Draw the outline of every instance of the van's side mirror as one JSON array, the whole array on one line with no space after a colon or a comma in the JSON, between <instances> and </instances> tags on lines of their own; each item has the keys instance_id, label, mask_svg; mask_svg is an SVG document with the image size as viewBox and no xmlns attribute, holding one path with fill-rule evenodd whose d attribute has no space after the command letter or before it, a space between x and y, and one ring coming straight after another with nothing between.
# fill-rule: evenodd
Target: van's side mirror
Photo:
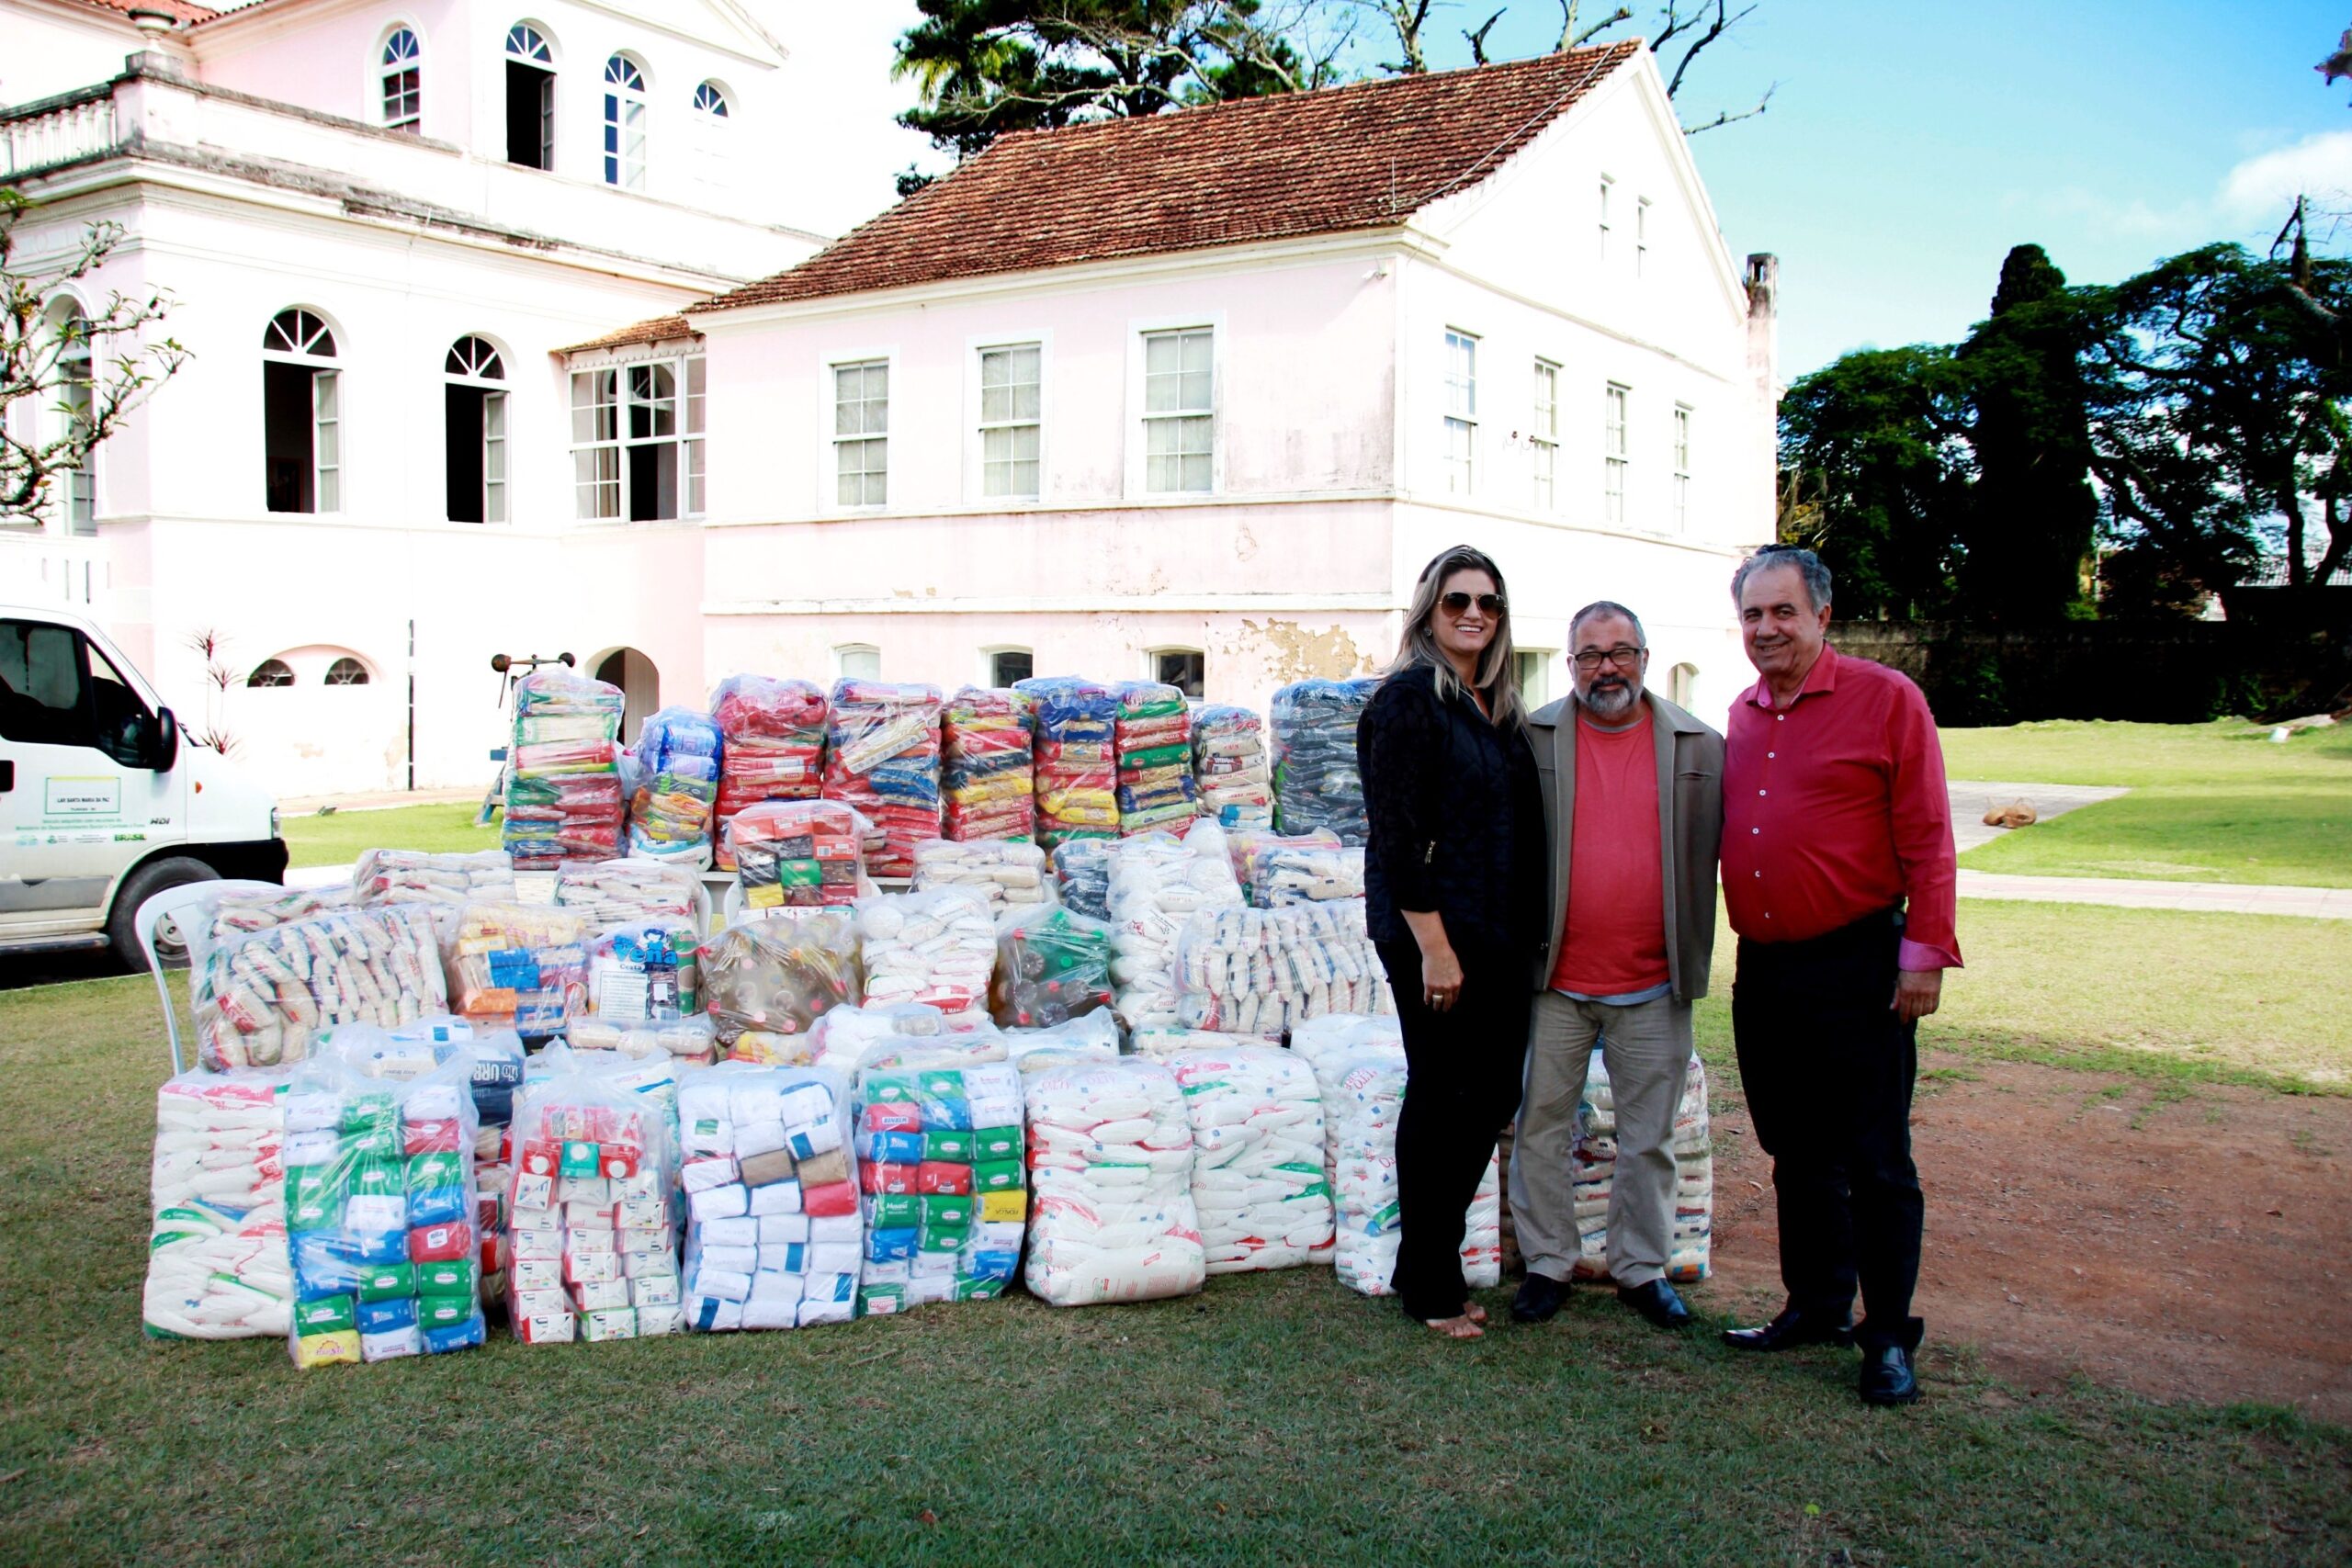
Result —
<instances>
[{"instance_id":1,"label":"van's side mirror","mask_svg":"<svg viewBox=\"0 0 2352 1568\"><path fill-rule=\"evenodd\" d=\"M144 755L146 766L156 773L167 772L175 765L180 736L180 728L172 710L166 706L160 708L152 721L153 728L145 738Z\"/></svg>"}]
</instances>

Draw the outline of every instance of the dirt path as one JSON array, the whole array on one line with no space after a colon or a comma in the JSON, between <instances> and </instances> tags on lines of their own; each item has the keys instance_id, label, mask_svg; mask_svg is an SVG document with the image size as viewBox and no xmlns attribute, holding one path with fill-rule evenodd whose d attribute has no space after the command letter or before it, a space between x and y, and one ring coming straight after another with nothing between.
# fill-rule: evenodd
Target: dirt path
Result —
<instances>
[{"instance_id":1,"label":"dirt path","mask_svg":"<svg viewBox=\"0 0 2352 1568\"><path fill-rule=\"evenodd\" d=\"M2144 1080L1930 1055L1914 1115L1915 1151L1928 1198L1928 1223L1918 1306L1932 1340L1973 1344L1993 1373L2030 1389L2051 1388L2075 1372L2161 1399L2277 1404L2352 1425L2352 1337L2342 1304L2352 1276L2345 1198L2352 1175L2352 1099L2290 1096L2252 1089L2201 1087L2184 1092ZM1716 1300L1776 1308L1781 1299L1770 1173L1742 1106L1717 1117Z\"/></svg>"}]
</instances>

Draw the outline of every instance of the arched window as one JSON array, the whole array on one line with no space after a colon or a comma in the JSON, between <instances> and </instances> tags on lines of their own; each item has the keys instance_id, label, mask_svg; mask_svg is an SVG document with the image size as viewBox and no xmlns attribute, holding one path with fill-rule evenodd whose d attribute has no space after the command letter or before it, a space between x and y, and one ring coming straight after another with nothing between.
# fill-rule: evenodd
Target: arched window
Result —
<instances>
[{"instance_id":1,"label":"arched window","mask_svg":"<svg viewBox=\"0 0 2352 1568\"><path fill-rule=\"evenodd\" d=\"M553 169L555 62L549 41L542 32L529 23L518 22L510 28L504 50L506 159L510 164L543 170Z\"/></svg>"},{"instance_id":2,"label":"arched window","mask_svg":"<svg viewBox=\"0 0 2352 1568\"><path fill-rule=\"evenodd\" d=\"M288 687L295 683L295 673L288 664L277 658L264 660L251 671L245 683L248 688L266 688Z\"/></svg>"},{"instance_id":3,"label":"arched window","mask_svg":"<svg viewBox=\"0 0 2352 1568\"><path fill-rule=\"evenodd\" d=\"M334 660L324 675L323 684L329 687L367 685L369 682L369 676L365 667L357 660L348 657L341 657Z\"/></svg>"},{"instance_id":4,"label":"arched window","mask_svg":"<svg viewBox=\"0 0 2352 1568\"><path fill-rule=\"evenodd\" d=\"M646 82L640 66L626 55L615 54L608 59L605 72L604 120L604 179L606 184L634 190L645 187L649 107L646 98Z\"/></svg>"},{"instance_id":5,"label":"arched window","mask_svg":"<svg viewBox=\"0 0 2352 1568\"><path fill-rule=\"evenodd\" d=\"M59 390L56 438L86 441L95 418L95 389L87 319L78 303L69 297L51 304L47 318L60 343L57 362ZM62 470L57 499L66 534L77 536L96 536L96 446L84 445L72 467Z\"/></svg>"},{"instance_id":6,"label":"arched window","mask_svg":"<svg viewBox=\"0 0 2352 1568\"><path fill-rule=\"evenodd\" d=\"M309 310L294 308L278 312L266 326L263 344L266 509L285 513L329 513L339 512L340 427L337 344L328 324Z\"/></svg>"},{"instance_id":7,"label":"arched window","mask_svg":"<svg viewBox=\"0 0 2352 1568\"><path fill-rule=\"evenodd\" d=\"M379 64L383 125L388 129L414 134L421 132L421 45L415 33L405 26L394 29L387 38L380 52Z\"/></svg>"},{"instance_id":8,"label":"arched window","mask_svg":"<svg viewBox=\"0 0 2352 1568\"><path fill-rule=\"evenodd\" d=\"M724 90L716 82L705 81L697 86L693 102L695 110L719 119L730 118L730 106Z\"/></svg>"},{"instance_id":9,"label":"arched window","mask_svg":"<svg viewBox=\"0 0 2352 1568\"><path fill-rule=\"evenodd\" d=\"M451 522L503 523L508 520L506 499L506 397L503 364L497 347L481 337L469 335L456 341L445 361L447 515Z\"/></svg>"}]
</instances>

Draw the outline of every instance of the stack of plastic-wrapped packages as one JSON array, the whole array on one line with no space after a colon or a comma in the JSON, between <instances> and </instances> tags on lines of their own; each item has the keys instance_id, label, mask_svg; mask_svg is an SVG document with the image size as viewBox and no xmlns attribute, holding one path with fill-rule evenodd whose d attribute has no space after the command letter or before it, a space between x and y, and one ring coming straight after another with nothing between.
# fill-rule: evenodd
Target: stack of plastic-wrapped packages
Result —
<instances>
[{"instance_id":1,"label":"stack of plastic-wrapped packages","mask_svg":"<svg viewBox=\"0 0 2352 1568\"><path fill-rule=\"evenodd\" d=\"M225 1073L200 1071L175 1075L158 1090L155 1142L151 1178L152 1227L143 1302L144 1330L154 1337L214 1338L284 1337L292 1324L292 1284L285 1224L283 1073L253 1070Z\"/></svg>"},{"instance_id":2,"label":"stack of plastic-wrapped packages","mask_svg":"<svg viewBox=\"0 0 2352 1568\"><path fill-rule=\"evenodd\" d=\"M512 1029L531 1043L561 1034L573 1016L589 1012L589 942L595 928L580 911L557 906L484 902L463 908L447 955L451 1010L479 1029Z\"/></svg>"},{"instance_id":3,"label":"stack of plastic-wrapped packages","mask_svg":"<svg viewBox=\"0 0 2352 1568\"><path fill-rule=\"evenodd\" d=\"M855 926L850 911L825 910L797 919L749 919L728 928L702 948L700 972L706 1010L715 1024L720 1043L734 1059L793 1066L809 1059L806 1039L819 1018L836 1006L858 1004L863 998Z\"/></svg>"},{"instance_id":4,"label":"stack of plastic-wrapped packages","mask_svg":"<svg viewBox=\"0 0 2352 1568\"><path fill-rule=\"evenodd\" d=\"M1125 682L1114 687L1118 705L1114 729L1119 830L1126 836L1158 828L1179 826L1195 815L1191 715L1183 695L1174 685L1148 682Z\"/></svg>"},{"instance_id":5,"label":"stack of plastic-wrapped packages","mask_svg":"<svg viewBox=\"0 0 2352 1568\"><path fill-rule=\"evenodd\" d=\"M698 917L701 905L699 876L688 865L636 859L567 863L559 874L555 902L576 910L598 927L644 920L690 920Z\"/></svg>"},{"instance_id":6,"label":"stack of plastic-wrapped packages","mask_svg":"<svg viewBox=\"0 0 2352 1568\"><path fill-rule=\"evenodd\" d=\"M680 1171L688 1213L684 1283L686 1326L703 1331L791 1328L848 1320L855 1314L863 1236L842 1079L826 1070L728 1064L688 1078L679 1092L684 1162Z\"/></svg>"},{"instance_id":7,"label":"stack of plastic-wrapped packages","mask_svg":"<svg viewBox=\"0 0 2352 1568\"><path fill-rule=\"evenodd\" d=\"M477 1347L484 1342L473 1152L476 1118L470 1089L471 1055L460 1050L447 1062L407 1081L369 1078L332 1052L296 1072L286 1094L285 1205L296 1295L288 1347L298 1366L382 1359Z\"/></svg>"},{"instance_id":8,"label":"stack of plastic-wrapped packages","mask_svg":"<svg viewBox=\"0 0 2352 1568\"><path fill-rule=\"evenodd\" d=\"M1198 812L1229 829L1271 828L1272 821L1272 777L1261 718L1252 708L1212 704L1197 710L1193 720L1193 766Z\"/></svg>"},{"instance_id":9,"label":"stack of plastic-wrapped packages","mask_svg":"<svg viewBox=\"0 0 2352 1568\"><path fill-rule=\"evenodd\" d=\"M980 896L967 888L951 887L900 895L880 895L861 901L855 908L865 1000L869 1005L922 1002L947 1015L985 1014L997 945L996 928Z\"/></svg>"},{"instance_id":10,"label":"stack of plastic-wrapped packages","mask_svg":"<svg viewBox=\"0 0 2352 1568\"><path fill-rule=\"evenodd\" d=\"M1058 1066L1115 1060L1121 1055L1121 1033L1114 1013L1102 1008L1053 1026L1005 1031L1002 1035L1007 1059L1026 1077Z\"/></svg>"},{"instance_id":11,"label":"stack of plastic-wrapped packages","mask_svg":"<svg viewBox=\"0 0 2352 1568\"><path fill-rule=\"evenodd\" d=\"M1280 846L1290 851L1340 850L1341 846L1337 834L1323 829L1298 835L1279 834L1268 829L1239 829L1227 833L1228 845L1235 871L1248 902L1258 907L1267 907L1255 883L1254 875L1258 866L1257 852L1263 846Z\"/></svg>"},{"instance_id":12,"label":"stack of plastic-wrapped packages","mask_svg":"<svg viewBox=\"0 0 2352 1568\"><path fill-rule=\"evenodd\" d=\"M1364 850L1361 847L1344 848L1277 837L1261 838L1251 850L1248 878L1253 904L1274 908L1296 903L1361 899L1364 895Z\"/></svg>"},{"instance_id":13,"label":"stack of plastic-wrapped packages","mask_svg":"<svg viewBox=\"0 0 2352 1568\"><path fill-rule=\"evenodd\" d=\"M1035 782L1037 840L1050 848L1074 838L1114 837L1119 828L1115 734L1120 701L1110 687L1074 677L1044 677L1018 682L1013 689L1030 703L1035 722Z\"/></svg>"},{"instance_id":14,"label":"stack of plastic-wrapped packages","mask_svg":"<svg viewBox=\"0 0 2352 1568\"><path fill-rule=\"evenodd\" d=\"M1193 1141L1193 1191L1209 1273L1250 1271L1332 1260L1335 1209L1324 1166L1326 1134L1319 1089L1309 1064L1288 1051L1262 1043L1227 1048L1182 1049L1161 1058L1181 1088Z\"/></svg>"},{"instance_id":15,"label":"stack of plastic-wrapped packages","mask_svg":"<svg viewBox=\"0 0 2352 1568\"><path fill-rule=\"evenodd\" d=\"M342 1023L363 1022L392 1025L445 1010L446 987L430 906L412 904L362 909L348 908L348 890L337 889L333 903L297 896L255 903L227 894L179 919L190 947L190 977L200 1065L211 1071L302 1061L321 1034Z\"/></svg>"},{"instance_id":16,"label":"stack of plastic-wrapped packages","mask_svg":"<svg viewBox=\"0 0 2352 1568\"><path fill-rule=\"evenodd\" d=\"M997 923L998 958L991 976L991 1010L996 1023L1004 1030L1052 1027L1114 1003L1110 981L1111 939L1108 925L1058 906L1044 906L1031 910L1008 910Z\"/></svg>"},{"instance_id":17,"label":"stack of plastic-wrapped packages","mask_svg":"<svg viewBox=\"0 0 2352 1568\"><path fill-rule=\"evenodd\" d=\"M634 773L628 821L628 854L698 869L709 866L713 851L713 821L719 784L722 747L719 727L709 716L686 706L664 706L645 721L633 751Z\"/></svg>"},{"instance_id":18,"label":"stack of plastic-wrapped packages","mask_svg":"<svg viewBox=\"0 0 2352 1568\"><path fill-rule=\"evenodd\" d=\"M1329 828L1346 844L1360 845L1365 841L1367 823L1356 744L1357 724L1380 682L1375 677L1342 681L1309 680L1283 686L1273 695L1271 712L1275 754L1274 780L1277 826L1285 835Z\"/></svg>"},{"instance_id":19,"label":"stack of plastic-wrapped packages","mask_svg":"<svg viewBox=\"0 0 2352 1568\"><path fill-rule=\"evenodd\" d=\"M1025 1089L1032 1196L1024 1279L1030 1292L1052 1305L1074 1306L1181 1295L1201 1289L1207 1261L1192 1190L1194 1154L1182 1089L1164 1064L1133 1057L1055 1066L1029 1077Z\"/></svg>"},{"instance_id":20,"label":"stack of plastic-wrapped packages","mask_svg":"<svg viewBox=\"0 0 2352 1568\"><path fill-rule=\"evenodd\" d=\"M680 1064L708 1065L717 1059L717 1026L702 1010L699 979L699 942L690 920L624 922L600 931L589 941L588 1006L571 1017L565 1034L574 1048L613 1052L633 1058L664 1056Z\"/></svg>"},{"instance_id":21,"label":"stack of plastic-wrapped packages","mask_svg":"<svg viewBox=\"0 0 2352 1568\"><path fill-rule=\"evenodd\" d=\"M1701 1059L1691 1056L1674 1122L1673 1150L1677 1177L1667 1275L1675 1283L1697 1283L1711 1272L1713 1170L1706 1073ZM1592 1055L1573 1150L1575 1214L1581 1249L1576 1273L1590 1279L1607 1279L1608 1215L1617 1155L1613 1095L1600 1048Z\"/></svg>"},{"instance_id":22,"label":"stack of plastic-wrapped packages","mask_svg":"<svg viewBox=\"0 0 2352 1568\"><path fill-rule=\"evenodd\" d=\"M872 889L863 869L872 826L860 811L837 800L763 802L748 807L728 823L725 841L747 911L784 908L846 907Z\"/></svg>"},{"instance_id":23,"label":"stack of plastic-wrapped packages","mask_svg":"<svg viewBox=\"0 0 2352 1568\"><path fill-rule=\"evenodd\" d=\"M1058 901L1076 912L1099 919L1109 919L1108 906L1111 845L1099 838L1072 839L1054 848L1051 857Z\"/></svg>"},{"instance_id":24,"label":"stack of plastic-wrapped packages","mask_svg":"<svg viewBox=\"0 0 2352 1568\"><path fill-rule=\"evenodd\" d=\"M944 886L967 887L981 896L992 917L1009 908L1044 903L1053 897L1046 867L1046 852L1035 843L1023 840L953 840L940 838L916 845L912 889L919 892Z\"/></svg>"},{"instance_id":25,"label":"stack of plastic-wrapped packages","mask_svg":"<svg viewBox=\"0 0 2352 1568\"><path fill-rule=\"evenodd\" d=\"M507 1207L511 1232L509 1305L517 1337L533 1344L611 1340L671 1332L680 1324L682 1292L677 1269L675 1217L670 1196L678 1182L677 1155L658 1109L607 1075L574 1067L526 1086L509 1132L514 1156Z\"/></svg>"},{"instance_id":26,"label":"stack of plastic-wrapped packages","mask_svg":"<svg viewBox=\"0 0 2352 1568\"><path fill-rule=\"evenodd\" d=\"M844 679L832 688L823 793L826 799L844 801L858 808L879 836L867 841L866 869L876 877L910 877L915 844L940 836L940 694L934 686Z\"/></svg>"},{"instance_id":27,"label":"stack of plastic-wrapped packages","mask_svg":"<svg viewBox=\"0 0 2352 1568\"><path fill-rule=\"evenodd\" d=\"M1188 925L1180 942L1177 973L1180 1021L1188 1027L1276 1037L1303 1021L1331 1013L1387 1013L1395 1011L1382 964L1366 933L1363 902L1360 899L1328 903L1300 903L1275 909L1231 908L1205 912Z\"/></svg>"},{"instance_id":28,"label":"stack of plastic-wrapped packages","mask_svg":"<svg viewBox=\"0 0 2352 1568\"><path fill-rule=\"evenodd\" d=\"M808 1064L854 1074L864 1065L890 1065L922 1052L962 1061L1005 1060L1004 1036L986 1011L944 1014L935 1006L917 1001L837 1006L818 1018L808 1037Z\"/></svg>"},{"instance_id":29,"label":"stack of plastic-wrapped packages","mask_svg":"<svg viewBox=\"0 0 2352 1568\"><path fill-rule=\"evenodd\" d=\"M866 1246L859 1305L862 1314L881 1314L932 1302L989 1299L1001 1294L1018 1269L1026 1214L1021 1074L1007 1063L956 1065L952 1055L928 1066L919 1053L905 1066L870 1067L858 1074L855 1114Z\"/></svg>"},{"instance_id":30,"label":"stack of plastic-wrapped packages","mask_svg":"<svg viewBox=\"0 0 2352 1568\"><path fill-rule=\"evenodd\" d=\"M459 905L478 899L511 899L515 896L513 860L503 851L494 850L466 853L447 853L378 849L364 852L354 868L352 889L354 901L363 907L406 903Z\"/></svg>"},{"instance_id":31,"label":"stack of plastic-wrapped packages","mask_svg":"<svg viewBox=\"0 0 2352 1568\"><path fill-rule=\"evenodd\" d=\"M1401 1040L1393 1018L1332 1016L1313 1021L1292 1033L1292 1051L1307 1061L1318 1085L1326 1123L1327 1165L1337 1209L1334 1262L1340 1282L1366 1295L1389 1294L1401 1227L1397 1207L1395 1149L1396 1119L1408 1086ZM1462 1252L1465 1281L1473 1288L1491 1288L1501 1280L1499 1168L1492 1156L1467 1211Z\"/></svg>"},{"instance_id":32,"label":"stack of plastic-wrapped packages","mask_svg":"<svg viewBox=\"0 0 2352 1568\"><path fill-rule=\"evenodd\" d=\"M825 693L809 682L740 674L722 679L712 696L712 716L721 737L719 782L714 818L718 869L733 869L724 837L725 825L740 811L760 801L813 799L820 794L828 713Z\"/></svg>"},{"instance_id":33,"label":"stack of plastic-wrapped packages","mask_svg":"<svg viewBox=\"0 0 2352 1568\"><path fill-rule=\"evenodd\" d=\"M1221 830L1214 822L1196 818L1185 838L1159 830L1120 840L1113 849L1108 897L1114 959L1112 974L1116 1010L1130 1029L1173 1026L1181 1021L1175 985L1179 941L1189 921L1202 911L1241 908L1241 890L1232 873Z\"/></svg>"},{"instance_id":34,"label":"stack of plastic-wrapped packages","mask_svg":"<svg viewBox=\"0 0 2352 1568\"><path fill-rule=\"evenodd\" d=\"M550 869L569 860L609 860L622 853L623 791L618 763L625 698L618 687L552 667L538 669L517 682L514 692L514 721L504 807L503 844L518 869Z\"/></svg>"},{"instance_id":35,"label":"stack of plastic-wrapped packages","mask_svg":"<svg viewBox=\"0 0 2352 1568\"><path fill-rule=\"evenodd\" d=\"M1026 701L1015 691L966 686L946 702L942 714L942 781L944 798L944 838L955 840L1030 840L1035 832L1035 814L1032 768L1032 722Z\"/></svg>"}]
</instances>

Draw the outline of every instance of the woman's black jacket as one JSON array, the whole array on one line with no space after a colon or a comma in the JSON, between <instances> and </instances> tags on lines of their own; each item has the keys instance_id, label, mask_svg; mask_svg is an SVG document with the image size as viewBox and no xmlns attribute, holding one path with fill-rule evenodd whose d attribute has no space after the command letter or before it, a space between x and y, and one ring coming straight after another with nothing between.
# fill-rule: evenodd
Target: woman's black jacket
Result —
<instances>
[{"instance_id":1,"label":"woman's black jacket","mask_svg":"<svg viewBox=\"0 0 2352 1568\"><path fill-rule=\"evenodd\" d=\"M1544 939L1546 843L1540 784L1526 728L1498 729L1464 689L1441 702L1433 668L1419 663L1385 681L1359 721L1357 741L1369 820L1365 875L1370 934L1375 942L1408 942L1412 935L1397 911L1438 911L1455 953L1467 964L1481 956L1527 958Z\"/></svg>"}]
</instances>

